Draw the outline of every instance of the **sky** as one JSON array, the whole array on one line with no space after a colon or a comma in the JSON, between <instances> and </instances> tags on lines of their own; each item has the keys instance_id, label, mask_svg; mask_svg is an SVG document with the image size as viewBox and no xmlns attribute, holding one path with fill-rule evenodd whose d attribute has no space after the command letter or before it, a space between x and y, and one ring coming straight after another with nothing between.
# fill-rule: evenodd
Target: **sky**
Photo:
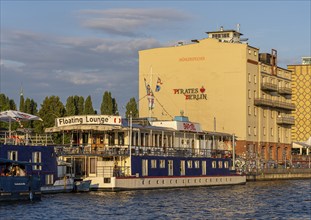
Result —
<instances>
[{"instance_id":1,"label":"sky","mask_svg":"<svg viewBox=\"0 0 311 220\"><path fill-rule=\"evenodd\" d=\"M226 29L235 29L240 23L240 31L248 40L248 44L260 49L260 53L270 53L272 48L278 50L278 65L284 68L288 65L301 64L301 57L311 56L311 0L279 1L132 1L92 1L88 0L70 1L55 0L51 1L22 1L0 0L0 92L13 99L18 106L21 87L25 98L29 98L38 103L39 109L46 96L58 95L65 106L68 97L75 95L86 97L90 95L95 109L99 111L104 91L110 91L117 102L120 114L124 115L126 103L134 96L138 101L138 51L157 47L172 46L180 41L189 42L193 39L202 39L208 37L205 32L219 30L222 25Z\"/></svg>"}]
</instances>

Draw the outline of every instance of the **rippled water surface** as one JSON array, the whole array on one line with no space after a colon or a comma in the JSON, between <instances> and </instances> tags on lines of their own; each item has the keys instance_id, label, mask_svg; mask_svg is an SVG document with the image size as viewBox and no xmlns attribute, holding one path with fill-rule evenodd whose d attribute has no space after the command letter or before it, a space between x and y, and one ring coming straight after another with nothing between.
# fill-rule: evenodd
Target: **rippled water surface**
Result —
<instances>
[{"instance_id":1,"label":"rippled water surface","mask_svg":"<svg viewBox=\"0 0 311 220\"><path fill-rule=\"evenodd\" d=\"M61 194L43 195L42 200L37 202L28 202L0 203L0 220L11 219L311 219L311 180L283 180L276 181L249 182L245 185L218 187L209 187L174 189L152 190L117 192L95 192L76 194Z\"/></svg>"}]
</instances>

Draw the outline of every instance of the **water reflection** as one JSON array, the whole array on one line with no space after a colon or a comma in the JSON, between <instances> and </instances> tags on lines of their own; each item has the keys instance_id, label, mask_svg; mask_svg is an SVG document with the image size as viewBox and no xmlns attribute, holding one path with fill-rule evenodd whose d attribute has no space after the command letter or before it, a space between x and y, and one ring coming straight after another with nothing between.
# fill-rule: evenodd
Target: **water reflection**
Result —
<instances>
[{"instance_id":1,"label":"water reflection","mask_svg":"<svg viewBox=\"0 0 311 220\"><path fill-rule=\"evenodd\" d=\"M157 218L162 219L243 219L269 219L273 218L282 219L310 219L311 202L310 195L310 180L284 180L278 181L252 182L245 185L220 187L208 187L176 189L134 191L120 192L96 192L72 194L65 194L43 195L42 201L33 203L32 202L24 203L0 204L0 209L1 219L84 219L153 219Z\"/></svg>"}]
</instances>

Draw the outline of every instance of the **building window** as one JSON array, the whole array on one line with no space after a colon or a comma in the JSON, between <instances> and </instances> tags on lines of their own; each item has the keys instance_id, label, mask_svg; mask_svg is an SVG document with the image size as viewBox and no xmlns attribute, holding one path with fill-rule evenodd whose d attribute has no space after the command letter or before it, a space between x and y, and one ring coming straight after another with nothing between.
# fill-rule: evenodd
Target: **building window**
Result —
<instances>
[{"instance_id":1,"label":"building window","mask_svg":"<svg viewBox=\"0 0 311 220\"><path fill-rule=\"evenodd\" d=\"M151 168L157 168L157 161L155 160L151 160Z\"/></svg>"},{"instance_id":2,"label":"building window","mask_svg":"<svg viewBox=\"0 0 311 220\"><path fill-rule=\"evenodd\" d=\"M257 56L257 51L254 51L254 56Z\"/></svg>"},{"instance_id":3,"label":"building window","mask_svg":"<svg viewBox=\"0 0 311 220\"><path fill-rule=\"evenodd\" d=\"M256 92L256 90L254 90L254 99L257 97Z\"/></svg>"},{"instance_id":4,"label":"building window","mask_svg":"<svg viewBox=\"0 0 311 220\"><path fill-rule=\"evenodd\" d=\"M254 107L254 116L257 116L257 107Z\"/></svg>"},{"instance_id":5,"label":"building window","mask_svg":"<svg viewBox=\"0 0 311 220\"><path fill-rule=\"evenodd\" d=\"M267 110L263 109L263 116L266 117L266 111Z\"/></svg>"},{"instance_id":6,"label":"building window","mask_svg":"<svg viewBox=\"0 0 311 220\"><path fill-rule=\"evenodd\" d=\"M252 127L248 126L248 135L251 135L251 128Z\"/></svg>"},{"instance_id":7,"label":"building window","mask_svg":"<svg viewBox=\"0 0 311 220\"><path fill-rule=\"evenodd\" d=\"M258 135L257 134L257 130L255 126L254 128L254 136Z\"/></svg>"},{"instance_id":8,"label":"building window","mask_svg":"<svg viewBox=\"0 0 311 220\"><path fill-rule=\"evenodd\" d=\"M248 53L251 54L251 50L249 48Z\"/></svg>"},{"instance_id":9,"label":"building window","mask_svg":"<svg viewBox=\"0 0 311 220\"><path fill-rule=\"evenodd\" d=\"M251 115L251 108L252 107L248 106L248 114Z\"/></svg>"},{"instance_id":10,"label":"building window","mask_svg":"<svg viewBox=\"0 0 311 220\"><path fill-rule=\"evenodd\" d=\"M192 161L190 160L188 160L187 163L188 168L192 168Z\"/></svg>"},{"instance_id":11,"label":"building window","mask_svg":"<svg viewBox=\"0 0 311 220\"><path fill-rule=\"evenodd\" d=\"M248 97L250 100L251 96L251 92L252 91L248 90Z\"/></svg>"},{"instance_id":12,"label":"building window","mask_svg":"<svg viewBox=\"0 0 311 220\"><path fill-rule=\"evenodd\" d=\"M165 168L165 160L160 160L160 168Z\"/></svg>"},{"instance_id":13,"label":"building window","mask_svg":"<svg viewBox=\"0 0 311 220\"><path fill-rule=\"evenodd\" d=\"M18 159L18 151L8 151L8 159L11 160L17 161Z\"/></svg>"},{"instance_id":14,"label":"building window","mask_svg":"<svg viewBox=\"0 0 311 220\"><path fill-rule=\"evenodd\" d=\"M41 152L33 152L32 155L32 162L35 163L41 163ZM34 165L33 168L33 170L40 170L42 169L41 165Z\"/></svg>"},{"instance_id":15,"label":"building window","mask_svg":"<svg viewBox=\"0 0 311 220\"><path fill-rule=\"evenodd\" d=\"M216 161L212 161L212 168L216 168Z\"/></svg>"},{"instance_id":16,"label":"building window","mask_svg":"<svg viewBox=\"0 0 311 220\"><path fill-rule=\"evenodd\" d=\"M218 161L218 168L222 168L222 164L223 166L222 162L223 161Z\"/></svg>"},{"instance_id":17,"label":"building window","mask_svg":"<svg viewBox=\"0 0 311 220\"><path fill-rule=\"evenodd\" d=\"M264 159L265 159L265 148L266 147L262 146L261 151L261 158Z\"/></svg>"},{"instance_id":18,"label":"building window","mask_svg":"<svg viewBox=\"0 0 311 220\"><path fill-rule=\"evenodd\" d=\"M53 174L49 174L45 175L45 184L48 185L53 185L54 183L54 178Z\"/></svg>"},{"instance_id":19,"label":"building window","mask_svg":"<svg viewBox=\"0 0 311 220\"><path fill-rule=\"evenodd\" d=\"M269 159L272 160L273 154L273 148L271 145L269 148Z\"/></svg>"},{"instance_id":20,"label":"building window","mask_svg":"<svg viewBox=\"0 0 311 220\"><path fill-rule=\"evenodd\" d=\"M252 74L248 73L248 81L250 84L251 80L251 75Z\"/></svg>"},{"instance_id":21,"label":"building window","mask_svg":"<svg viewBox=\"0 0 311 220\"><path fill-rule=\"evenodd\" d=\"M90 158L90 173L95 174L96 172L96 158Z\"/></svg>"},{"instance_id":22,"label":"building window","mask_svg":"<svg viewBox=\"0 0 311 220\"><path fill-rule=\"evenodd\" d=\"M224 164L224 168L229 168L229 164L228 161L225 161Z\"/></svg>"},{"instance_id":23,"label":"building window","mask_svg":"<svg viewBox=\"0 0 311 220\"><path fill-rule=\"evenodd\" d=\"M271 116L272 120L274 117L274 113L275 112L271 111Z\"/></svg>"},{"instance_id":24,"label":"building window","mask_svg":"<svg viewBox=\"0 0 311 220\"><path fill-rule=\"evenodd\" d=\"M199 163L199 161L195 161L194 165L195 163L195 168L200 168Z\"/></svg>"},{"instance_id":25,"label":"building window","mask_svg":"<svg viewBox=\"0 0 311 220\"><path fill-rule=\"evenodd\" d=\"M271 136L274 136L274 131L272 127L271 130Z\"/></svg>"},{"instance_id":26,"label":"building window","mask_svg":"<svg viewBox=\"0 0 311 220\"><path fill-rule=\"evenodd\" d=\"M263 127L263 135L266 136L266 127Z\"/></svg>"},{"instance_id":27,"label":"building window","mask_svg":"<svg viewBox=\"0 0 311 220\"><path fill-rule=\"evenodd\" d=\"M257 82L257 78L255 74L254 76L254 84L258 83Z\"/></svg>"},{"instance_id":28,"label":"building window","mask_svg":"<svg viewBox=\"0 0 311 220\"><path fill-rule=\"evenodd\" d=\"M173 175L173 160L168 160L168 175L171 176Z\"/></svg>"}]
</instances>

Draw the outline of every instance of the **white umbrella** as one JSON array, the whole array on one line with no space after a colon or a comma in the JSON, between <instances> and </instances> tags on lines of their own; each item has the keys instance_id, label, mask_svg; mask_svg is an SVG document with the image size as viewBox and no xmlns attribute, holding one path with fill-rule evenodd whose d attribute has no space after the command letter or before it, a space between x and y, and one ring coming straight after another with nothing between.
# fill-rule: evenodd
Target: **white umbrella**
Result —
<instances>
[{"instance_id":1,"label":"white umbrella","mask_svg":"<svg viewBox=\"0 0 311 220\"><path fill-rule=\"evenodd\" d=\"M19 122L23 121L38 120L42 120L40 117L26 113L14 110L6 110L8 111L4 111L0 112L0 121L9 122L9 137L11 137L11 122L14 121Z\"/></svg>"}]
</instances>

